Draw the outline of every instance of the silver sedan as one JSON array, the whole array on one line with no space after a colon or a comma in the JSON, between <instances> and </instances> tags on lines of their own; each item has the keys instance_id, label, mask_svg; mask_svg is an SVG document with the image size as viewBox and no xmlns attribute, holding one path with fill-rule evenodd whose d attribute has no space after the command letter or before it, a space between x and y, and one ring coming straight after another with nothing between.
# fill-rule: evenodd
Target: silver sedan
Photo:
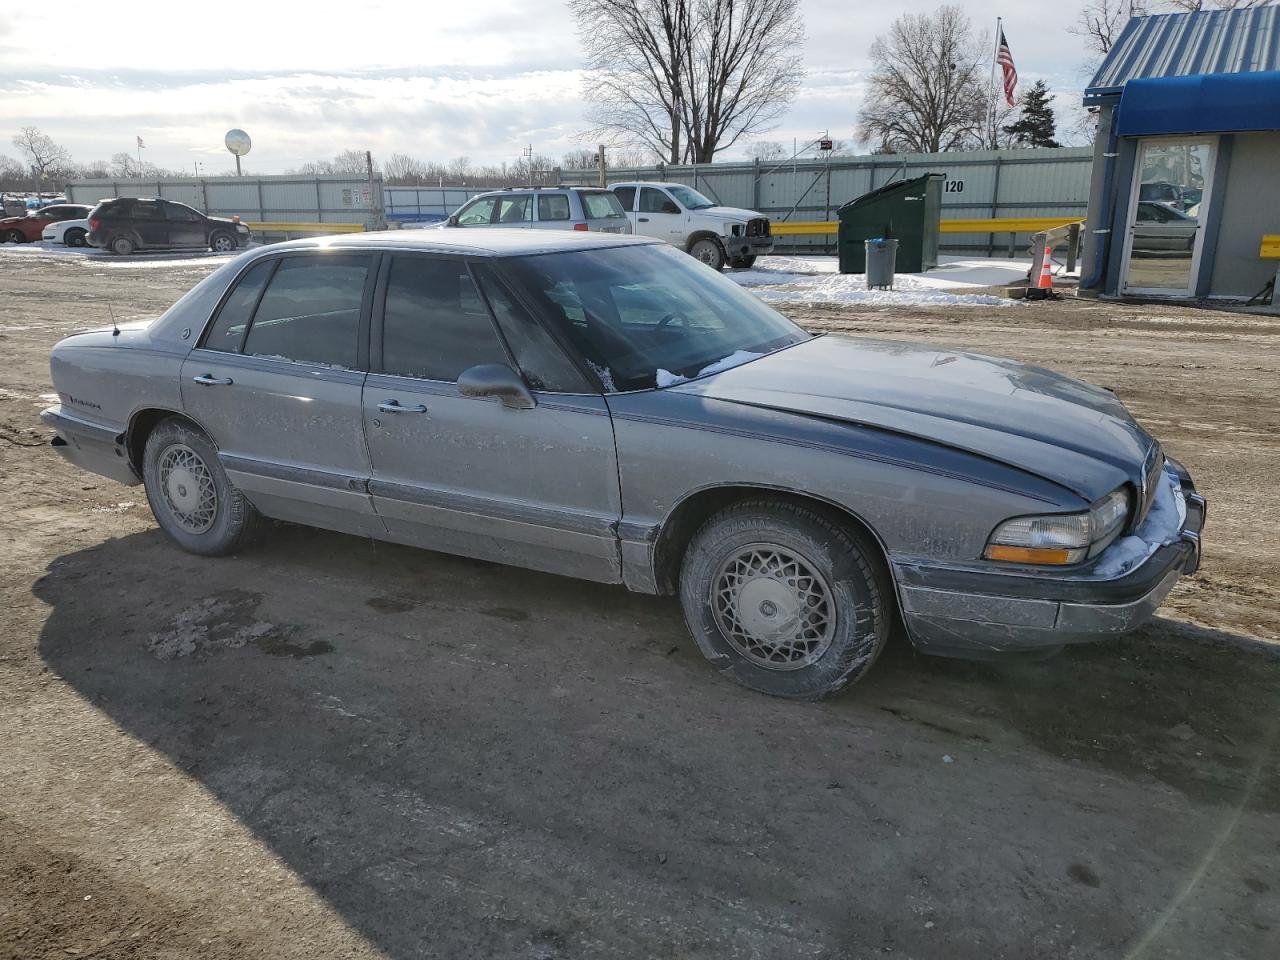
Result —
<instances>
[{"instance_id":1,"label":"silver sedan","mask_svg":"<svg viewBox=\"0 0 1280 960\"><path fill-rule=\"evenodd\" d=\"M830 695L867 671L898 624L923 652L984 657L1106 637L1139 626L1197 560L1205 506L1187 474L1106 390L1021 363L926 347L807 333L729 280L658 241L584 233L488 230L355 235L281 244L249 252L210 275L154 322L72 336L54 347L51 372L61 402L44 413L58 452L85 468L144 488L159 526L183 549L210 556L243 550L269 517L678 597L695 642L715 667L756 690L804 700Z\"/></svg>"}]
</instances>

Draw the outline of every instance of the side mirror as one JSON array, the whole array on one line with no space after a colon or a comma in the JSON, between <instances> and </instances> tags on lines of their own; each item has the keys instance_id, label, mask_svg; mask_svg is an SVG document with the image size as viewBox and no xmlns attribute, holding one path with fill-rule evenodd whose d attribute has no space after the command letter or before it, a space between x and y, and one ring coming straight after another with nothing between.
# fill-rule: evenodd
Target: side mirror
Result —
<instances>
[{"instance_id":1,"label":"side mirror","mask_svg":"<svg viewBox=\"0 0 1280 960\"><path fill-rule=\"evenodd\" d=\"M459 224L458 218L455 214L448 217L446 221L447 225L451 227L457 227Z\"/></svg>"},{"instance_id":2,"label":"side mirror","mask_svg":"<svg viewBox=\"0 0 1280 960\"><path fill-rule=\"evenodd\" d=\"M681 208L674 202L669 200L665 200L662 205L662 212L668 214L678 214L681 212Z\"/></svg>"},{"instance_id":3,"label":"side mirror","mask_svg":"<svg viewBox=\"0 0 1280 960\"><path fill-rule=\"evenodd\" d=\"M517 372L505 364L482 364L467 369L458 377L457 386L461 396L480 399L499 398L504 406L514 409L531 409L536 406L536 402L527 384Z\"/></svg>"}]
</instances>

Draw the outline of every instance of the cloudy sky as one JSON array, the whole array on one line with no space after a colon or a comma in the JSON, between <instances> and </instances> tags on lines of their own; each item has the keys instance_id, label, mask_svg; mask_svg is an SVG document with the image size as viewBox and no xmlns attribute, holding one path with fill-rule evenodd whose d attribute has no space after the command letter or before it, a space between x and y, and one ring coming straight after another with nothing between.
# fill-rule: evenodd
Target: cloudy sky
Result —
<instances>
[{"instance_id":1,"label":"cloudy sky","mask_svg":"<svg viewBox=\"0 0 1280 960\"><path fill-rule=\"evenodd\" d=\"M476 162L513 161L527 143L553 158L584 143L581 56L572 21L560 0L486 0L475 5L454 1L332 3L326 0L183 4L168 0L133 0L126 6L80 0L43 4L14 1L0 11L0 153L15 154L7 140L21 125L36 124L81 160L104 159L145 139L144 159L166 167L219 172L231 165L221 141L227 128L242 127L255 142L246 168L270 174L348 148L370 149L382 158L396 151L443 161L464 154ZM802 54L807 74L803 89L778 128L763 138L804 141L827 129L834 137L852 139L872 39L903 11L931 11L938 2L869 3L846 0L803 0L807 39ZM1056 14L1075 5L1025 0L1003 11L973 0L961 0L978 29L991 30L1000 12L1024 84L1043 77L1056 92L1059 113L1077 116L1085 51Z\"/></svg>"}]
</instances>

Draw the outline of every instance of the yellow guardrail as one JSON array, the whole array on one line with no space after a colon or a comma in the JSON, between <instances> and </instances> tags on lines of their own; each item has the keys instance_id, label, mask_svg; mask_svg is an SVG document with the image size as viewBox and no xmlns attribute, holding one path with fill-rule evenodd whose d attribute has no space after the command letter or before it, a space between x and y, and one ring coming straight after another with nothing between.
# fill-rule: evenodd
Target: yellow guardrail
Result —
<instances>
[{"instance_id":1,"label":"yellow guardrail","mask_svg":"<svg viewBox=\"0 0 1280 960\"><path fill-rule=\"evenodd\" d=\"M1280 259L1280 235L1264 235L1262 238L1259 255L1260 259Z\"/></svg>"},{"instance_id":2,"label":"yellow guardrail","mask_svg":"<svg viewBox=\"0 0 1280 960\"><path fill-rule=\"evenodd\" d=\"M939 230L943 233L1035 233L1081 221L1082 217L1062 217L996 218L968 219L950 219L940 221ZM771 224L771 233L776 236L837 234L839 221L776 221Z\"/></svg>"},{"instance_id":3,"label":"yellow guardrail","mask_svg":"<svg viewBox=\"0 0 1280 960\"><path fill-rule=\"evenodd\" d=\"M328 234L364 232L365 228L363 224L344 223L312 223L290 222L252 222L244 221L251 231L258 233L309 233Z\"/></svg>"}]
</instances>

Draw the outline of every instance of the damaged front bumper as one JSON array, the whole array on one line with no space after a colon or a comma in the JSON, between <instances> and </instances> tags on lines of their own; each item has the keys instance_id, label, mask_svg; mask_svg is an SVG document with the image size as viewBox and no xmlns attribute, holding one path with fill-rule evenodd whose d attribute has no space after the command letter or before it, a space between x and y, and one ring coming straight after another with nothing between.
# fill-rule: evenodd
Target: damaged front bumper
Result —
<instances>
[{"instance_id":1,"label":"damaged front bumper","mask_svg":"<svg viewBox=\"0 0 1280 960\"><path fill-rule=\"evenodd\" d=\"M1051 573L998 571L908 562L893 563L908 635L922 652L971 658L986 658L1014 652L1051 651L1072 643L1096 641L1135 630L1150 618L1182 575L1196 572L1199 565L1206 504L1183 469L1176 468L1187 510L1177 538L1155 550L1147 559L1123 575L1110 579L1055 576Z\"/></svg>"}]
</instances>

